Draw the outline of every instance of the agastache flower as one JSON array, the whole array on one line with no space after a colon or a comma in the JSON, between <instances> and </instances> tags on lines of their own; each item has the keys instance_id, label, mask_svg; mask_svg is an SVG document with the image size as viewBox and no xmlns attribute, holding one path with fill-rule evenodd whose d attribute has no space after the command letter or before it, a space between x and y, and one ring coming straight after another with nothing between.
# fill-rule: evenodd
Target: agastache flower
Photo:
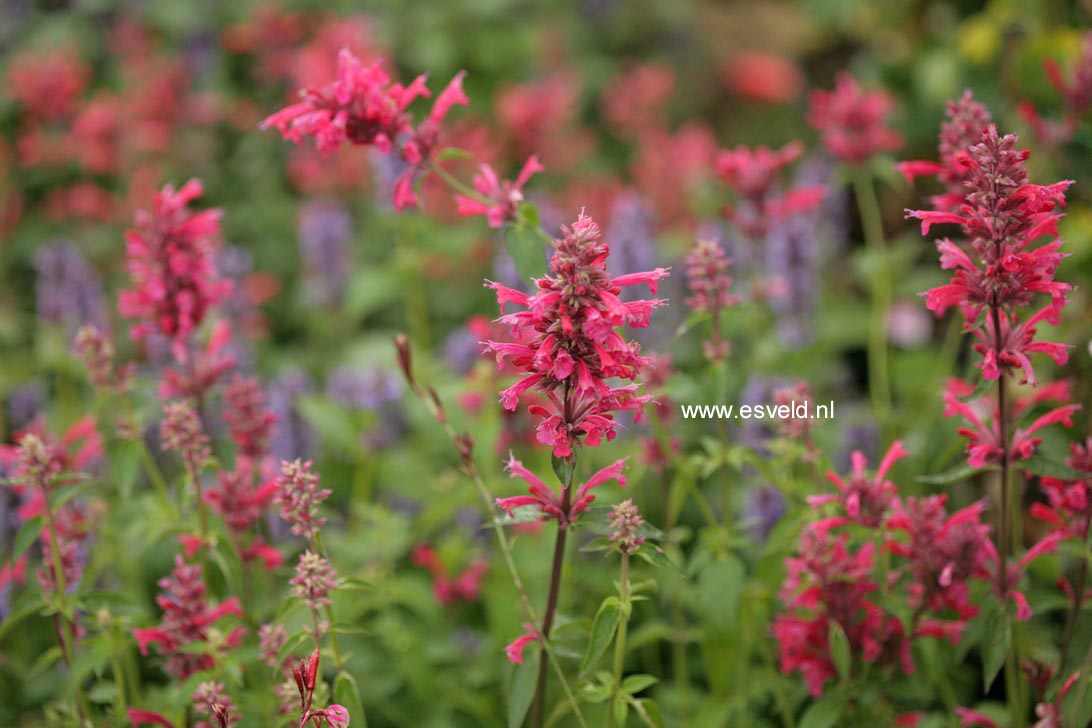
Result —
<instances>
[{"instance_id":1,"label":"agastache flower","mask_svg":"<svg viewBox=\"0 0 1092 728\"><path fill-rule=\"evenodd\" d=\"M201 720L196 723L195 728L229 728L236 725L240 721L236 708L226 693L224 684L216 681L207 681L198 685L193 697L194 710L198 714L210 719L216 719L215 725L209 720Z\"/></svg>"},{"instance_id":2,"label":"agastache flower","mask_svg":"<svg viewBox=\"0 0 1092 728\"><path fill-rule=\"evenodd\" d=\"M524 651L528 645L541 640L538 629L527 622L524 626L525 632L505 647L505 652L509 661L514 664L522 664Z\"/></svg>"},{"instance_id":3,"label":"agastache flower","mask_svg":"<svg viewBox=\"0 0 1092 728\"><path fill-rule=\"evenodd\" d=\"M622 554L629 555L634 555L647 538L639 533L640 528L645 525L645 521L639 514L637 508L629 498L612 507L608 519L610 531L609 539Z\"/></svg>"},{"instance_id":4,"label":"agastache flower","mask_svg":"<svg viewBox=\"0 0 1092 728\"><path fill-rule=\"evenodd\" d=\"M73 345L77 354L83 362L88 372L88 377L93 385L103 392L124 392L129 386L133 368L130 363L119 367L115 362L115 348L112 339L100 328L91 323L80 328L75 338Z\"/></svg>"},{"instance_id":5,"label":"agastache flower","mask_svg":"<svg viewBox=\"0 0 1092 728\"><path fill-rule=\"evenodd\" d=\"M756 242L764 238L773 221L813 210L823 201L824 188L819 185L801 187L781 193L776 189L777 177L782 169L800 157L805 148L800 142L792 142L775 151L761 145L752 149L741 145L732 150L721 150L716 160L716 170L719 177L739 198L737 204L726 206L724 215L739 227L749 240Z\"/></svg>"},{"instance_id":6,"label":"agastache flower","mask_svg":"<svg viewBox=\"0 0 1092 728\"><path fill-rule=\"evenodd\" d=\"M125 316L139 320L131 329L131 337L140 340L156 332L170 339L172 354L178 362L188 359L187 346L190 335L200 326L209 311L227 292L229 286L218 278L214 264L214 254L220 231L220 210L212 209L194 213L189 208L189 204L203 195L201 182L194 178L177 190L169 183L155 196L151 211L137 211L135 227L126 233L127 268L134 288L120 293L119 310Z\"/></svg>"},{"instance_id":7,"label":"agastache flower","mask_svg":"<svg viewBox=\"0 0 1092 728\"><path fill-rule=\"evenodd\" d=\"M728 356L731 344L721 338L719 316L724 309L738 304L741 299L728 293L733 280L727 273L733 262L724 252L719 243L712 238L700 239L685 259L687 282L693 294L685 302L693 311L709 313L713 318L713 340L703 342L704 352L710 360L719 361Z\"/></svg>"},{"instance_id":8,"label":"agastache flower","mask_svg":"<svg viewBox=\"0 0 1092 728\"><path fill-rule=\"evenodd\" d=\"M412 556L413 562L428 569L433 577L433 595L441 605L449 605L459 601L475 601L479 598L482 580L488 570L488 563L483 559L476 559L461 573L452 576L443 566L436 551L430 546L422 544L414 549Z\"/></svg>"},{"instance_id":9,"label":"agastache flower","mask_svg":"<svg viewBox=\"0 0 1092 728\"><path fill-rule=\"evenodd\" d=\"M1089 532L1089 524L1092 519L1092 437L1082 443L1071 444L1071 454L1065 463L1071 468L1087 476L1082 479L1063 479L1052 477L1041 477L1040 484L1047 497L1047 503L1033 503L1030 509L1032 515L1050 526L1052 531L1060 534L1065 538L1084 540Z\"/></svg>"},{"instance_id":10,"label":"agastache flower","mask_svg":"<svg viewBox=\"0 0 1092 728\"><path fill-rule=\"evenodd\" d=\"M174 678L183 680L198 672L210 669L216 665L216 651L236 647L241 641L243 631L241 627L225 635L214 629L213 625L227 616L243 617L243 613L238 599L233 597L213 608L207 601L207 589L202 579L200 565L187 565L181 556L177 556L171 577L159 580L159 585L163 591L155 600L164 614L158 627L132 630L142 654L147 655L150 645L158 645L161 654L168 658L164 669ZM188 648L206 642L213 648L212 652L198 652Z\"/></svg>"},{"instance_id":11,"label":"agastache flower","mask_svg":"<svg viewBox=\"0 0 1092 728\"><path fill-rule=\"evenodd\" d=\"M870 476L864 471L867 466L866 457L858 450L851 455L853 473L850 478L844 479L832 470L825 475L837 489L839 493L810 496L806 500L813 507L837 502L844 510L847 515L824 519L813 524L811 528L822 531L848 523L857 523L874 529L884 523L889 512L898 500L897 487L886 477L896 461L909 455L900 441L895 441L888 450L875 473Z\"/></svg>"},{"instance_id":12,"label":"agastache flower","mask_svg":"<svg viewBox=\"0 0 1092 728\"><path fill-rule=\"evenodd\" d=\"M265 408L265 397L257 378L236 374L224 390L225 407L223 418L228 427L232 438L239 449L240 454L251 460L257 460L265 454L276 422L275 415Z\"/></svg>"},{"instance_id":13,"label":"agastache flower","mask_svg":"<svg viewBox=\"0 0 1092 728\"><path fill-rule=\"evenodd\" d=\"M480 199L460 194L456 194L457 213L462 216L485 215L491 228L501 228L505 223L514 221L518 207L524 200L523 188L532 175L545 169L536 156L531 155L527 160L514 181L502 180L489 164L482 164L474 178L474 187L481 197L487 199L488 203Z\"/></svg>"},{"instance_id":14,"label":"agastache flower","mask_svg":"<svg viewBox=\"0 0 1092 728\"><path fill-rule=\"evenodd\" d=\"M313 541L326 519L317 515L318 506L330 495L331 490L318 488L319 476L312 472L312 462L297 460L290 462L283 462L275 500L280 509L281 518L289 523L293 534Z\"/></svg>"},{"instance_id":15,"label":"agastache flower","mask_svg":"<svg viewBox=\"0 0 1092 728\"><path fill-rule=\"evenodd\" d=\"M613 388L606 380L613 378L634 380L648 359L639 355L639 344L625 341L615 328L627 324L640 329L648 325L653 310L665 302L656 299L623 302L617 297L624 287L645 283L655 295L658 281L668 275L667 268L609 278L605 266L610 247L601 239L599 227L591 218L583 215L554 244L555 250L550 263L550 275L536 280L536 293L527 294L490 281L486 285L496 291L502 314L507 304L523 306L526 310L504 315L498 320L511 328L512 342L489 341L486 350L495 354L499 365L507 359L526 376L500 395L506 410L515 411L522 396L533 387L547 395L547 405L532 405L527 411L540 418L538 441L551 446L555 456L569 458L580 444L594 446L615 436L614 412L632 409L638 418L649 397L636 394L637 384Z\"/></svg>"},{"instance_id":16,"label":"agastache flower","mask_svg":"<svg viewBox=\"0 0 1092 728\"><path fill-rule=\"evenodd\" d=\"M511 515L514 509L526 506L534 506L538 508L543 517L556 520L563 526L570 524L596 499L591 490L613 479L623 489L626 485L626 479L622 472L624 467L624 460L619 460L600 470L576 489L570 504L565 504L561 496L531 472L511 455L505 466L511 477L524 479L529 485L529 495L506 498L496 500L496 505Z\"/></svg>"},{"instance_id":17,"label":"agastache flower","mask_svg":"<svg viewBox=\"0 0 1092 728\"><path fill-rule=\"evenodd\" d=\"M336 587L336 570L324 556L308 550L301 554L295 569L295 576L289 581L293 588L293 595L305 602L312 611L316 611L332 603L329 595Z\"/></svg>"},{"instance_id":18,"label":"agastache flower","mask_svg":"<svg viewBox=\"0 0 1092 728\"><path fill-rule=\"evenodd\" d=\"M965 184L970 171L964 162L968 149L979 142L991 121L991 115L986 107L973 99L973 93L967 89L958 101L948 101L946 113L948 118L940 127L939 138L939 161L913 161L901 162L896 165L911 185L917 176L926 175L935 176L946 188L946 193L930 198L936 210L958 211L966 192Z\"/></svg>"},{"instance_id":19,"label":"agastache flower","mask_svg":"<svg viewBox=\"0 0 1092 728\"><path fill-rule=\"evenodd\" d=\"M893 106L893 99L884 91L870 91L863 89L849 73L843 72L837 76L834 91L816 90L810 94L808 122L821 133L823 143L832 156L847 164L861 164L878 154L896 149L902 145L902 137L888 126L888 118Z\"/></svg>"},{"instance_id":20,"label":"agastache flower","mask_svg":"<svg viewBox=\"0 0 1092 728\"><path fill-rule=\"evenodd\" d=\"M205 461L211 457L212 452L209 437L204 431L200 418L189 402L185 401L169 402L164 408L164 417L160 428L163 450L177 452L185 462L188 470L192 473L198 472Z\"/></svg>"},{"instance_id":21,"label":"agastache flower","mask_svg":"<svg viewBox=\"0 0 1092 728\"><path fill-rule=\"evenodd\" d=\"M263 120L262 129L276 128L285 139L300 143L304 137L312 137L322 154L330 154L346 142L360 146L373 146L383 154L396 153L408 165L393 186L394 205L399 209L414 205L417 200L413 188L414 179L431 161L438 148L442 122L454 104L466 105L468 100L462 89L463 72L458 73L438 96L429 115L415 127L408 108L417 98L430 96L423 74L407 86L392 81L379 60L367 66L346 47L338 54L337 79L320 88L307 88L300 93L302 99Z\"/></svg>"},{"instance_id":22,"label":"agastache flower","mask_svg":"<svg viewBox=\"0 0 1092 728\"><path fill-rule=\"evenodd\" d=\"M259 639L259 657L268 666L275 669L281 667L282 660L279 655L281 649L287 641L287 633L285 627L280 624L264 624L259 629L258 635Z\"/></svg>"}]
</instances>

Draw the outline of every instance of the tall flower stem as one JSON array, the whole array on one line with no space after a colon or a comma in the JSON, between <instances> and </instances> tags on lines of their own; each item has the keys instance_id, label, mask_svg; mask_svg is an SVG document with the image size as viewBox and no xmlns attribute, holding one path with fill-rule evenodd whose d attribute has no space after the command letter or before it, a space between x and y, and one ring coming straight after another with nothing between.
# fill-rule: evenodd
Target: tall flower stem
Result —
<instances>
[{"instance_id":1,"label":"tall flower stem","mask_svg":"<svg viewBox=\"0 0 1092 728\"><path fill-rule=\"evenodd\" d=\"M1005 375L998 377L998 426L1002 452L999 465L1001 505L1001 525L998 540L999 564L999 585L1002 602L1006 602L1009 589L1008 568L1009 554L1015 544L1014 524L1018 499L1014 492L1015 481L1012 477L1009 451L1011 446L1009 433L1008 398ZM1007 618L1005 627L1010 637L1005 666L1005 683L1012 724L1015 728L1024 724L1025 712L1017 646L1014 639L1015 631L1013 621ZM1000 306L993 305L990 312L994 331L1000 332ZM1000 346L998 342L997 349L999 355Z\"/></svg>"},{"instance_id":2,"label":"tall flower stem","mask_svg":"<svg viewBox=\"0 0 1092 728\"><path fill-rule=\"evenodd\" d=\"M568 530L568 524L562 520L559 524L552 561L549 591L541 629L542 640L548 640L556 612ZM537 685L532 708L532 727L541 728L544 721L547 684L548 684L547 656L544 650L540 655L540 660ZM569 470L567 482L563 484L562 499L562 513L568 513L571 505L571 495L574 467Z\"/></svg>"},{"instance_id":3,"label":"tall flower stem","mask_svg":"<svg viewBox=\"0 0 1092 728\"><path fill-rule=\"evenodd\" d=\"M857 166L852 169L852 181L860 215L867 249L874 259L875 267L869 277L871 304L867 354L871 402L877 418L883 427L887 426L891 405L891 398L888 369L887 324L891 302L892 283L886 252L881 212L872 179L864 167Z\"/></svg>"},{"instance_id":4,"label":"tall flower stem","mask_svg":"<svg viewBox=\"0 0 1092 728\"><path fill-rule=\"evenodd\" d=\"M618 623L613 663L614 687L613 697L615 701L621 689L627 638L629 616L631 611L629 576L629 554L622 551L619 591L622 613L621 618ZM609 725L616 725L612 699L611 708L608 712Z\"/></svg>"},{"instance_id":5,"label":"tall flower stem","mask_svg":"<svg viewBox=\"0 0 1092 728\"><path fill-rule=\"evenodd\" d=\"M57 529L52 506L49 501L48 489L43 488L45 495L44 509L50 540L50 549L52 560L51 566L54 576L54 582L60 607L61 628L57 631L66 665L72 670L75 660L74 646L76 639L76 629L67 605L68 597L66 580L63 568ZM86 716L89 712L89 705L78 680L74 678L72 686L77 714L81 725L87 724Z\"/></svg>"},{"instance_id":6,"label":"tall flower stem","mask_svg":"<svg viewBox=\"0 0 1092 728\"><path fill-rule=\"evenodd\" d=\"M430 387L428 391L414 378L409 343L403 334L395 337L395 344L400 360L401 369L410 388L448 436L453 446L460 455L464 471L475 485L496 538L508 572L522 604L527 620L533 624L538 622L537 615L514 560L511 544L502 524L494 516L494 499L474 460L472 440L467 436L458 434L451 424L436 393ZM587 724L567 678L548 641L545 637L541 643L541 649L546 654L564 692L575 717L582 728L587 728Z\"/></svg>"}]
</instances>

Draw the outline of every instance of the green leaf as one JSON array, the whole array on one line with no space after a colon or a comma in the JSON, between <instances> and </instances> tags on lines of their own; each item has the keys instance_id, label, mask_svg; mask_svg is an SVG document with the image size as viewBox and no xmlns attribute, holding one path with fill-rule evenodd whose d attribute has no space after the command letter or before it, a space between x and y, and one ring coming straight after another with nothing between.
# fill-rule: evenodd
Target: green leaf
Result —
<instances>
[{"instance_id":1,"label":"green leaf","mask_svg":"<svg viewBox=\"0 0 1092 728\"><path fill-rule=\"evenodd\" d=\"M575 459L565 459L552 454L551 461L553 469L561 484L566 485L570 484L575 466Z\"/></svg>"},{"instance_id":2,"label":"green leaf","mask_svg":"<svg viewBox=\"0 0 1092 728\"><path fill-rule=\"evenodd\" d=\"M1003 607L993 611L986 620L983 640L980 646L983 663L983 679L984 691L988 692L1005 662L1009 648L1010 633Z\"/></svg>"},{"instance_id":3,"label":"green leaf","mask_svg":"<svg viewBox=\"0 0 1092 728\"><path fill-rule=\"evenodd\" d=\"M744 566L737 557L730 555L724 558L710 562L700 573L698 579L698 591L700 601L708 618L716 625L727 628L735 623L744 579Z\"/></svg>"},{"instance_id":4,"label":"green leaf","mask_svg":"<svg viewBox=\"0 0 1092 728\"><path fill-rule=\"evenodd\" d=\"M831 620L828 629L828 646L832 660L842 680L848 680L851 673L851 654L848 639L841 625L836 620Z\"/></svg>"},{"instance_id":5,"label":"green leaf","mask_svg":"<svg viewBox=\"0 0 1092 728\"><path fill-rule=\"evenodd\" d=\"M629 704L624 697L620 695L615 698L613 705L613 711L616 724L623 726L626 724L629 708Z\"/></svg>"},{"instance_id":6,"label":"green leaf","mask_svg":"<svg viewBox=\"0 0 1092 728\"><path fill-rule=\"evenodd\" d=\"M542 520L542 512L537 505L528 505L513 509L511 515L505 514L496 516L494 520L498 525L507 526L537 522Z\"/></svg>"},{"instance_id":7,"label":"green leaf","mask_svg":"<svg viewBox=\"0 0 1092 728\"><path fill-rule=\"evenodd\" d=\"M528 281L542 276L545 271L546 263L545 246L546 236L539 226L537 209L532 203L522 203L517 213L517 221L504 225L504 239L505 247L512 259L521 277Z\"/></svg>"},{"instance_id":8,"label":"green leaf","mask_svg":"<svg viewBox=\"0 0 1092 728\"><path fill-rule=\"evenodd\" d=\"M681 574L682 570L667 554L664 550L654 544L647 542L638 550L637 555L644 560L652 565L671 569Z\"/></svg>"},{"instance_id":9,"label":"green leaf","mask_svg":"<svg viewBox=\"0 0 1092 728\"><path fill-rule=\"evenodd\" d=\"M645 698L633 701L633 706L644 724L650 728L664 728L665 724L662 714L657 704L650 699Z\"/></svg>"},{"instance_id":10,"label":"green leaf","mask_svg":"<svg viewBox=\"0 0 1092 728\"><path fill-rule=\"evenodd\" d=\"M37 539L42 530L43 524L43 516L37 516L24 522L21 526L15 538L13 548L9 558L9 562L13 563L21 557Z\"/></svg>"},{"instance_id":11,"label":"green leaf","mask_svg":"<svg viewBox=\"0 0 1092 728\"><path fill-rule=\"evenodd\" d=\"M347 672L341 670L335 679L333 690L334 701L347 709L350 714L350 723L356 728L366 728L367 722L365 713L354 678Z\"/></svg>"},{"instance_id":12,"label":"green leaf","mask_svg":"<svg viewBox=\"0 0 1092 728\"><path fill-rule=\"evenodd\" d=\"M581 666L581 675L586 674L595 664L607 649L612 641L620 621L621 615L620 605L616 597L608 597L601 604L594 618L588 644L588 648Z\"/></svg>"},{"instance_id":13,"label":"green leaf","mask_svg":"<svg viewBox=\"0 0 1092 728\"><path fill-rule=\"evenodd\" d=\"M622 682L622 689L627 693L631 695L638 693L654 684L658 682L658 678L645 674L637 674L626 677Z\"/></svg>"},{"instance_id":14,"label":"green leaf","mask_svg":"<svg viewBox=\"0 0 1092 728\"><path fill-rule=\"evenodd\" d=\"M4 621L0 625L0 639L26 618L38 612L44 605L41 597L38 591L26 592L30 595L25 602L13 608Z\"/></svg>"},{"instance_id":15,"label":"green leaf","mask_svg":"<svg viewBox=\"0 0 1092 728\"><path fill-rule=\"evenodd\" d=\"M450 160L461 160L470 158L470 154L468 151L455 147L447 147L443 149L436 155L435 160L438 163Z\"/></svg>"},{"instance_id":16,"label":"green leaf","mask_svg":"<svg viewBox=\"0 0 1092 728\"><path fill-rule=\"evenodd\" d=\"M508 699L508 728L520 728L533 700L537 684L539 668L538 649L531 649L525 652L523 663L514 666L509 684Z\"/></svg>"},{"instance_id":17,"label":"green leaf","mask_svg":"<svg viewBox=\"0 0 1092 728\"><path fill-rule=\"evenodd\" d=\"M928 476L921 476L915 479L920 483L938 485L944 485L959 481L965 480L984 471L988 468L976 468L971 466L966 463L961 463L939 474Z\"/></svg>"},{"instance_id":18,"label":"green leaf","mask_svg":"<svg viewBox=\"0 0 1092 728\"><path fill-rule=\"evenodd\" d=\"M1080 480L1088 477L1088 473L1076 470L1063 463L1039 454L1035 454L1028 458L1015 463L1014 467L1040 476L1044 476L1062 480Z\"/></svg>"},{"instance_id":19,"label":"green leaf","mask_svg":"<svg viewBox=\"0 0 1092 728\"><path fill-rule=\"evenodd\" d=\"M841 691L831 690L809 707L801 717L798 728L829 728L835 724L844 711L847 700L846 694Z\"/></svg>"}]
</instances>

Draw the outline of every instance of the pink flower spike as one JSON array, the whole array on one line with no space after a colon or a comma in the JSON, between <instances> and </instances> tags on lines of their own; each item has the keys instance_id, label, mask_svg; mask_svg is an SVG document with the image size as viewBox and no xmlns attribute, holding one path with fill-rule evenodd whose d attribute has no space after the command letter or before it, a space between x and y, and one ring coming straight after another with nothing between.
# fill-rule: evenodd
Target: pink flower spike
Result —
<instances>
[{"instance_id":1,"label":"pink flower spike","mask_svg":"<svg viewBox=\"0 0 1092 728\"><path fill-rule=\"evenodd\" d=\"M469 105L469 100L464 91L462 85L467 72L461 69L452 79L447 86L437 97L428 119L435 123L441 122L447 115L454 105Z\"/></svg>"}]
</instances>

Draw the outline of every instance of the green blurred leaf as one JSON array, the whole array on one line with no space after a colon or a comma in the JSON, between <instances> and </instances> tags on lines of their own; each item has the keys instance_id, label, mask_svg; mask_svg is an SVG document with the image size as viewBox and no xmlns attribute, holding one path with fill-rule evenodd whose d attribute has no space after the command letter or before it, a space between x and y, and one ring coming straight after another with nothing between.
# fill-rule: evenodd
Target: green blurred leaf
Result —
<instances>
[{"instance_id":1,"label":"green blurred leaf","mask_svg":"<svg viewBox=\"0 0 1092 728\"><path fill-rule=\"evenodd\" d=\"M43 528L43 516L36 516L22 523L16 535L10 556L8 557L9 563L13 563L21 557L37 539Z\"/></svg>"},{"instance_id":2,"label":"green blurred leaf","mask_svg":"<svg viewBox=\"0 0 1092 728\"><path fill-rule=\"evenodd\" d=\"M350 724L356 728L366 728L367 724L366 716L355 680L352 676L345 671L341 671L334 680L333 691L334 701L347 709L350 714Z\"/></svg>"},{"instance_id":3,"label":"green blurred leaf","mask_svg":"<svg viewBox=\"0 0 1092 728\"><path fill-rule=\"evenodd\" d=\"M980 647L983 663L983 690L987 693L1005 662L1009 648L1010 632L1003 608L999 608L992 611L987 618L985 632Z\"/></svg>"},{"instance_id":4,"label":"green blurred leaf","mask_svg":"<svg viewBox=\"0 0 1092 728\"><path fill-rule=\"evenodd\" d=\"M831 657L840 677L844 681L849 679L851 672L851 654L849 642L844 630L838 622L832 619L829 623L828 632L828 644Z\"/></svg>"},{"instance_id":5,"label":"green blurred leaf","mask_svg":"<svg viewBox=\"0 0 1092 728\"><path fill-rule=\"evenodd\" d=\"M584 675L593 667L607 649L613 639L621 618L620 604L617 597L607 597L601 604L594 618L590 634L588 647L581 666L580 674Z\"/></svg>"},{"instance_id":6,"label":"green blurred leaf","mask_svg":"<svg viewBox=\"0 0 1092 728\"><path fill-rule=\"evenodd\" d=\"M514 666L510 679L508 695L508 712L507 716L509 728L520 728L533 700L537 684L539 669L538 649L532 649L525 652L523 662Z\"/></svg>"}]
</instances>

